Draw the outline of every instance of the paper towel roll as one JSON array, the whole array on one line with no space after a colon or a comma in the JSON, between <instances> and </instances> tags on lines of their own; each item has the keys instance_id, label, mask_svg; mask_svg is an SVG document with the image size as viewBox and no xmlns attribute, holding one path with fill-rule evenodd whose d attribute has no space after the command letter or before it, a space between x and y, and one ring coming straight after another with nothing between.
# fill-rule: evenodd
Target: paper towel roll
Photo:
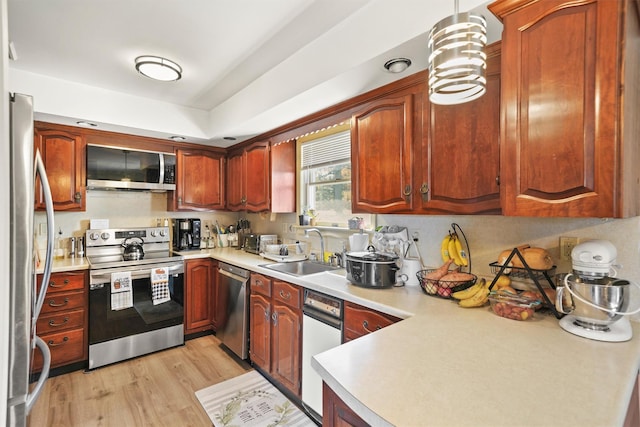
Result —
<instances>
[{"instance_id":1,"label":"paper towel roll","mask_svg":"<svg viewBox=\"0 0 640 427\"><path fill-rule=\"evenodd\" d=\"M353 252L360 252L366 250L369 243L369 238L368 234L360 233L350 235L349 240L350 250Z\"/></svg>"}]
</instances>

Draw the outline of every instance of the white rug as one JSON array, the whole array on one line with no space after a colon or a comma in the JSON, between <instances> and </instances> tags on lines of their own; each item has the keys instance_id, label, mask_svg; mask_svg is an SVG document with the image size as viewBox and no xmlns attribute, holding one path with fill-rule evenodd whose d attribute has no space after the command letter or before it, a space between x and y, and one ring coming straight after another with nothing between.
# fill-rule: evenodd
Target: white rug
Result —
<instances>
[{"instance_id":1,"label":"white rug","mask_svg":"<svg viewBox=\"0 0 640 427\"><path fill-rule=\"evenodd\" d=\"M278 390L256 371L252 371L245 374L200 390L195 393L200 403L208 415L215 427L258 427L275 426L316 427L308 416L292 403Z\"/></svg>"}]
</instances>

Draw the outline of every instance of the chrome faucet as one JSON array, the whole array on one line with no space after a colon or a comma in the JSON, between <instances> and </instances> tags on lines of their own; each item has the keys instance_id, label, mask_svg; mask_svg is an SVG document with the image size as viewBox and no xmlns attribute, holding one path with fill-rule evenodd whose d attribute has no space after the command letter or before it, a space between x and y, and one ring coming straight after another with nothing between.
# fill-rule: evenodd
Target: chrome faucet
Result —
<instances>
[{"instance_id":1,"label":"chrome faucet","mask_svg":"<svg viewBox=\"0 0 640 427\"><path fill-rule=\"evenodd\" d=\"M313 231L317 233L319 233L318 234L320 238L321 251L320 260L321 263L324 263L324 239L320 231L316 228L308 228L310 229L305 229L304 235L305 237L309 237L309 232Z\"/></svg>"}]
</instances>

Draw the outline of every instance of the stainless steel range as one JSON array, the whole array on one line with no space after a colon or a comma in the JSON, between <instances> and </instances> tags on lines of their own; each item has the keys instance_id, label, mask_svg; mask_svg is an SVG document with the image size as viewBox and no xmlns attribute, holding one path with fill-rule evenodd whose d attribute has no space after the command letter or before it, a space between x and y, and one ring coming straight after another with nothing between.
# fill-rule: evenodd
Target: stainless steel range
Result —
<instances>
[{"instance_id":1,"label":"stainless steel range","mask_svg":"<svg viewBox=\"0 0 640 427\"><path fill-rule=\"evenodd\" d=\"M183 320L184 316L184 257L171 253L171 241L168 227L152 227L148 228L134 228L91 230L86 231L86 254L90 267L89 318L89 369L95 368L152 352L184 344Z\"/></svg>"}]
</instances>

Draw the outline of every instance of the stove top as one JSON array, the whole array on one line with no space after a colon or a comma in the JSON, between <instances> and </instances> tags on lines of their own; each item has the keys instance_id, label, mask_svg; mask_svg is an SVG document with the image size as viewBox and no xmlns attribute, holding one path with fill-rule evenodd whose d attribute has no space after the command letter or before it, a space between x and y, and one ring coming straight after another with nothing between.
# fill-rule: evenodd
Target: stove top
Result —
<instances>
[{"instance_id":1,"label":"stove top","mask_svg":"<svg viewBox=\"0 0 640 427\"><path fill-rule=\"evenodd\" d=\"M131 228L86 230L86 256L91 269L98 269L124 267L132 267L153 264L173 263L182 261L185 257L172 253L169 227L149 227L147 228ZM134 242L142 245L144 254L141 259L133 260L126 260L123 255L125 246Z\"/></svg>"},{"instance_id":2,"label":"stove top","mask_svg":"<svg viewBox=\"0 0 640 427\"><path fill-rule=\"evenodd\" d=\"M143 259L133 260L125 260L122 253L92 256L87 256L87 261L92 269L145 265L150 264L158 264L181 261L185 258L184 257L169 251L159 251L155 252L145 252Z\"/></svg>"}]
</instances>

